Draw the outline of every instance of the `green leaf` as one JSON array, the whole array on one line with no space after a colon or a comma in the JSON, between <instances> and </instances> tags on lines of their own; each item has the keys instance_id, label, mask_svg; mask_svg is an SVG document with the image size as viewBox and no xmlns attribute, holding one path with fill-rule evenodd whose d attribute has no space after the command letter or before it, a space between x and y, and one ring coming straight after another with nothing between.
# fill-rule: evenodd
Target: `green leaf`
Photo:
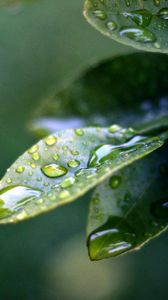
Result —
<instances>
[{"instance_id":1,"label":"green leaf","mask_svg":"<svg viewBox=\"0 0 168 300\"><path fill-rule=\"evenodd\" d=\"M29 127L33 133L41 137L61 129L74 127L91 125L108 126L108 124L116 123L125 127L138 125L144 123L156 127L156 118L168 116L168 90L167 79L168 57L160 54L142 53L137 53L129 55L110 59L99 65L89 70L69 87L58 93L53 98L45 100L41 106L36 109L29 125Z\"/></svg>"},{"instance_id":2,"label":"green leaf","mask_svg":"<svg viewBox=\"0 0 168 300\"><path fill-rule=\"evenodd\" d=\"M138 249L168 228L168 202L167 198L168 190L167 180L168 170L168 157L167 159L168 143L166 146L147 157L116 173L108 180L101 185L96 189L91 201L88 228L88 242L89 254L92 260L98 260L122 254L126 252Z\"/></svg>"},{"instance_id":3,"label":"green leaf","mask_svg":"<svg viewBox=\"0 0 168 300\"><path fill-rule=\"evenodd\" d=\"M136 0L129 1L121 0L106 0L102 1L94 0L86 0L85 5L84 14L89 23L92 25L102 33L111 38L124 44L132 46L136 48L145 50L149 51L158 52L168 53L168 4L166 0L160 1L151 0L147 1L143 0L136 1Z\"/></svg>"},{"instance_id":4,"label":"green leaf","mask_svg":"<svg viewBox=\"0 0 168 300\"><path fill-rule=\"evenodd\" d=\"M2 223L19 221L49 210L72 201L78 198L92 188L97 185L118 170L145 156L163 145L164 142L158 137L147 138L136 134L131 128L125 129L115 125L108 128L89 128L70 130L66 130L58 132L54 135L48 137L32 147L17 160L7 171L1 182L0 201L0 222Z\"/></svg>"}]
</instances>

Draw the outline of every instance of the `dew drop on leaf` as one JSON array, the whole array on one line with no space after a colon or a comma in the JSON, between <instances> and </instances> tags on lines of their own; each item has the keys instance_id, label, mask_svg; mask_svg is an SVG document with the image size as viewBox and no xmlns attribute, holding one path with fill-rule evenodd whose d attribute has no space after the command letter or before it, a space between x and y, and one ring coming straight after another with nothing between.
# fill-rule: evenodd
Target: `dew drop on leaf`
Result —
<instances>
[{"instance_id":1,"label":"dew drop on leaf","mask_svg":"<svg viewBox=\"0 0 168 300\"><path fill-rule=\"evenodd\" d=\"M158 15L161 19L168 20L168 8L163 8L158 12L157 16Z\"/></svg>"},{"instance_id":2,"label":"dew drop on leaf","mask_svg":"<svg viewBox=\"0 0 168 300\"><path fill-rule=\"evenodd\" d=\"M8 215L10 215L22 206L31 201L32 201L33 198L36 198L40 196L41 195L41 191L36 189L34 189L24 186L12 186L5 188L0 191L0 218L2 218Z\"/></svg>"},{"instance_id":3,"label":"dew drop on leaf","mask_svg":"<svg viewBox=\"0 0 168 300\"><path fill-rule=\"evenodd\" d=\"M107 15L105 11L101 10L96 10L92 13L94 13L95 17L101 20L105 20L107 17Z\"/></svg>"},{"instance_id":4,"label":"dew drop on leaf","mask_svg":"<svg viewBox=\"0 0 168 300\"><path fill-rule=\"evenodd\" d=\"M66 175L67 171L67 169L63 166L55 164L50 164L43 166L41 169L44 175L45 175L50 178L55 178L60 177Z\"/></svg>"},{"instance_id":5,"label":"dew drop on leaf","mask_svg":"<svg viewBox=\"0 0 168 300\"><path fill-rule=\"evenodd\" d=\"M68 162L68 166L72 168L75 168L79 166L80 164L81 163L77 160L69 160Z\"/></svg>"},{"instance_id":6,"label":"dew drop on leaf","mask_svg":"<svg viewBox=\"0 0 168 300\"><path fill-rule=\"evenodd\" d=\"M51 146L52 146L57 142L57 138L55 136L51 135L49 136L45 139L45 141L46 145Z\"/></svg>"},{"instance_id":7,"label":"dew drop on leaf","mask_svg":"<svg viewBox=\"0 0 168 300\"><path fill-rule=\"evenodd\" d=\"M112 189L116 189L120 186L121 182L121 177L119 176L112 176L109 181L109 184Z\"/></svg>"},{"instance_id":8,"label":"dew drop on leaf","mask_svg":"<svg viewBox=\"0 0 168 300\"><path fill-rule=\"evenodd\" d=\"M16 172L20 174L24 172L25 168L23 166L19 166L16 168Z\"/></svg>"},{"instance_id":9,"label":"dew drop on leaf","mask_svg":"<svg viewBox=\"0 0 168 300\"><path fill-rule=\"evenodd\" d=\"M136 240L136 236L134 232L127 222L122 219L123 218L117 217L109 217L109 218L106 223L91 233L88 239L89 252L90 256L93 260L98 260L103 258L107 258L111 256L115 256L125 252L129 250L134 247Z\"/></svg>"},{"instance_id":10,"label":"dew drop on leaf","mask_svg":"<svg viewBox=\"0 0 168 300\"><path fill-rule=\"evenodd\" d=\"M154 33L153 33L149 30L145 28L135 27L122 27L120 31L120 36L128 38L137 42L144 43L154 43L156 41L156 37L155 37Z\"/></svg>"}]
</instances>

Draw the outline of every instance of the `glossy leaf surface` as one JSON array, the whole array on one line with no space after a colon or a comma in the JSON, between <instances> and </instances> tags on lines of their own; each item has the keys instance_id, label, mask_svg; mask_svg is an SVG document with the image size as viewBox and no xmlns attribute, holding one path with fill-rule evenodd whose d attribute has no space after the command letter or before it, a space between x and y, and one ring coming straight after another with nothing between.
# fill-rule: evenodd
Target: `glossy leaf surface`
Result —
<instances>
[{"instance_id":1,"label":"glossy leaf surface","mask_svg":"<svg viewBox=\"0 0 168 300\"><path fill-rule=\"evenodd\" d=\"M49 136L32 147L15 162L7 172L1 181L0 202L0 222L2 223L19 221L51 209L74 200L78 198L92 188L97 185L118 170L145 156L163 145L163 141L158 137L148 138L138 135L131 128L125 129L115 125L108 128L90 128L61 131L53 135Z\"/></svg>"},{"instance_id":2,"label":"glossy leaf surface","mask_svg":"<svg viewBox=\"0 0 168 300\"><path fill-rule=\"evenodd\" d=\"M166 0L159 1L149 0L148 1L142 0L129 0L131 1L123 0L106 0L100 1L96 0L86 0L84 13L88 21L97 29L104 34L113 39L122 43L141 49L149 51L168 53L168 4Z\"/></svg>"},{"instance_id":3,"label":"glossy leaf surface","mask_svg":"<svg viewBox=\"0 0 168 300\"><path fill-rule=\"evenodd\" d=\"M143 245L167 229L168 223L168 203L167 199L168 189L167 183L168 161L167 157L168 145L147 157L118 172L96 189L91 201L88 228L88 240L89 254L92 260L98 260L122 254L126 252L138 249Z\"/></svg>"}]
</instances>

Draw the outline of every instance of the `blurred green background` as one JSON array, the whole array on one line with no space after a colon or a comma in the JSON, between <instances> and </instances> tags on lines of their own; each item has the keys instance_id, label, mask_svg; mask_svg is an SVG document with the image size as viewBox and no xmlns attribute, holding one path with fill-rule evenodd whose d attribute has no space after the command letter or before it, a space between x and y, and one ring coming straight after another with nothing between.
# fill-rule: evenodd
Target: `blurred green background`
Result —
<instances>
[{"instance_id":1,"label":"blurred green background","mask_svg":"<svg viewBox=\"0 0 168 300\"><path fill-rule=\"evenodd\" d=\"M94 263L89 261L85 244L85 229L89 196L70 205L28 221L15 225L5 225L0 227L0 300L61 300L125 300L154 299L161 300L167 298L168 290L167 282L168 268L168 238L166 234L154 241L139 252L114 259ZM13 5L0 10L0 138L1 176L3 175L7 167L28 147L36 140L27 133L25 125L32 110L39 102L71 82L81 73L90 66L99 61L115 55L133 52L133 48L128 48L112 42L99 34L86 23L82 15L83 0L37 0L30 3Z\"/></svg>"}]
</instances>

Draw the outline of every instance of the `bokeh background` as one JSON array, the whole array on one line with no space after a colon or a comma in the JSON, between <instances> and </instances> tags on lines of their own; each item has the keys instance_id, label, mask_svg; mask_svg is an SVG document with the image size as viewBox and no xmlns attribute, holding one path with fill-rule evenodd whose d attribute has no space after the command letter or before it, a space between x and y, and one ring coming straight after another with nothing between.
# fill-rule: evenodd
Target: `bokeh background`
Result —
<instances>
[{"instance_id":1,"label":"bokeh background","mask_svg":"<svg viewBox=\"0 0 168 300\"><path fill-rule=\"evenodd\" d=\"M158 300L167 299L168 291L167 279L168 275L168 237L166 233L145 247L141 251L118 258L94 263L89 261L85 244L85 229L89 199L89 194L86 197L68 206L16 225L4 225L0 227L0 299L5 300L125 300L145 300L149 299ZM32 110L43 100L71 82L88 67L99 61L115 55L133 52L133 48L128 48L114 43L100 35L86 23L82 15L83 0L36 0L21 4L9 6L0 10L0 163L0 175L2 176L9 165L25 150L37 140L25 129Z\"/></svg>"}]
</instances>

